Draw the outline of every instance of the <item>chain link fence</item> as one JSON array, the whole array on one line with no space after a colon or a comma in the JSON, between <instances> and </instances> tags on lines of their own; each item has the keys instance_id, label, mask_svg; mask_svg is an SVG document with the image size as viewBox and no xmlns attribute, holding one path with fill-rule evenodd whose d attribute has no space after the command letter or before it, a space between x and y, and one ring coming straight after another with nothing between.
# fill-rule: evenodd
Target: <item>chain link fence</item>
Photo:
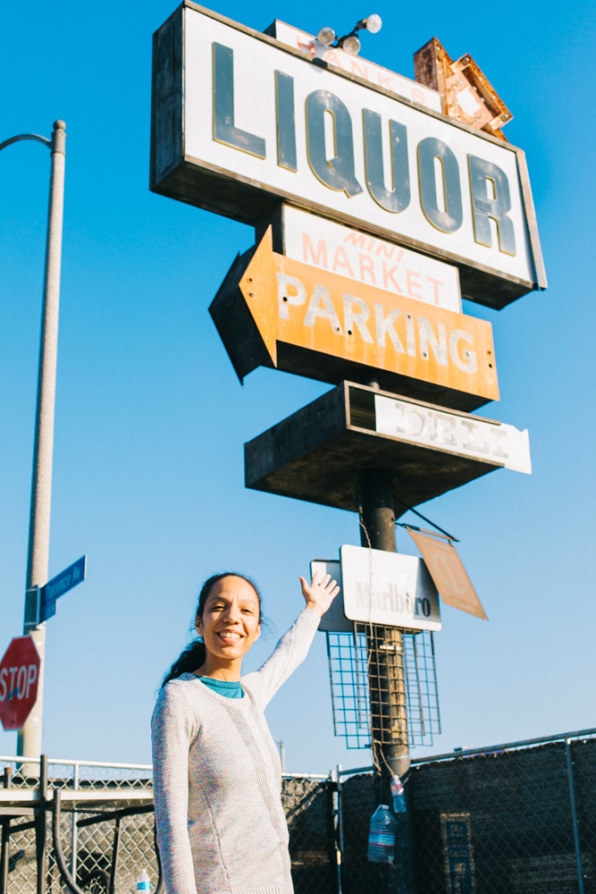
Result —
<instances>
[{"instance_id":1,"label":"chain link fence","mask_svg":"<svg viewBox=\"0 0 596 894\"><path fill-rule=\"evenodd\" d=\"M370 773L344 774L340 786L340 802L343 894L391 890L411 894L596 894L596 729L554 739L529 741L475 751L458 752L414 763L405 786L408 806L410 853L389 869L367 863L366 850L369 818L379 802L378 781Z\"/></svg>"},{"instance_id":2,"label":"chain link fence","mask_svg":"<svg viewBox=\"0 0 596 894\"><path fill-rule=\"evenodd\" d=\"M339 884L337 839L335 828L337 814L336 783L329 777L284 776L282 790L282 798L290 834L290 854L292 862L292 875L296 894L337 894Z\"/></svg>"},{"instance_id":3,"label":"chain link fence","mask_svg":"<svg viewBox=\"0 0 596 894\"><path fill-rule=\"evenodd\" d=\"M290 831L290 848L296 894L465 894L596 894L596 729L584 732L473 751L456 752L413 763L406 782L407 824L401 824L395 864L385 866L368 863L366 856L369 820L380 800L387 801L387 781L381 781L368 769L341 773L338 778L302 775L284 775L282 796ZM80 888L90 894L129 894L134 891L137 874L146 867L155 887L158 872L155 854L150 767L53 761L49 762L48 789L60 791L63 805L58 836L70 871ZM40 861L35 832L39 776L20 773L17 759L0 758L0 773L7 770L0 808L2 847L0 894L37 894ZM56 863L56 840L50 829L51 815L47 810L46 894L62 894L68 890Z\"/></svg>"},{"instance_id":4,"label":"chain link fence","mask_svg":"<svg viewBox=\"0 0 596 894\"><path fill-rule=\"evenodd\" d=\"M89 894L130 894L135 891L136 879L142 868L147 870L155 888L158 872L155 850L150 766L73 762L49 760L48 765L48 792L60 791L62 805L58 834L60 846L70 873L80 888ZM338 867L335 828L337 812L336 786L329 776L296 776L284 775L282 797L290 831L290 849L296 894L338 894ZM0 815L2 831L2 872L0 876L0 894L37 894L40 859L36 834L35 799L40 791L39 769L28 758L24 775L17 758L0 758L0 772L4 777ZM47 848L45 894L61 894L69 890L60 873L56 857L56 840L52 828L52 816L49 809L45 816Z\"/></svg>"},{"instance_id":5,"label":"chain link fence","mask_svg":"<svg viewBox=\"0 0 596 894\"><path fill-rule=\"evenodd\" d=\"M109 894L111 883L115 894L134 892L137 874L146 867L154 879L158 876L154 845L151 781L151 766L89 762L50 760L47 765L47 783L49 792L60 791L62 803L58 837L69 870L78 885L90 894ZM4 782L0 814L2 825L2 873L0 877L0 891L4 894L37 894L40 868L45 862L45 891L49 894L68 891L57 866L51 811L46 809L43 821L39 817L40 761L0 757L0 772ZM44 861L40 856L40 821L45 822L46 855Z\"/></svg>"},{"instance_id":6,"label":"chain link fence","mask_svg":"<svg viewBox=\"0 0 596 894\"><path fill-rule=\"evenodd\" d=\"M110 789L142 789L151 785L152 775L152 765L144 765L117 763L110 763L49 759L48 764L48 775L51 788L64 790L73 789L105 790ZM8 757L0 757L0 774L4 774L8 769L10 777L10 787L18 789L36 789L39 785L39 759ZM21 771L24 766L28 773Z\"/></svg>"}]
</instances>

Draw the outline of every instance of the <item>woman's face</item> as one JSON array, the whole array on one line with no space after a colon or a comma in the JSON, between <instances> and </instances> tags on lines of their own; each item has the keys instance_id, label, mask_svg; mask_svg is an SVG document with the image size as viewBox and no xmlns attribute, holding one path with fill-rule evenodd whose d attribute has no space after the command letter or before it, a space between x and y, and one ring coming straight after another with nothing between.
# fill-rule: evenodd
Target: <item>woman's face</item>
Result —
<instances>
[{"instance_id":1,"label":"woman's face","mask_svg":"<svg viewBox=\"0 0 596 894\"><path fill-rule=\"evenodd\" d=\"M202 618L197 618L196 625L197 631L203 638L208 654L211 658L223 663L240 661L260 635L260 605L258 596L252 586L241 577L229 575L214 584L205 602Z\"/></svg>"}]
</instances>

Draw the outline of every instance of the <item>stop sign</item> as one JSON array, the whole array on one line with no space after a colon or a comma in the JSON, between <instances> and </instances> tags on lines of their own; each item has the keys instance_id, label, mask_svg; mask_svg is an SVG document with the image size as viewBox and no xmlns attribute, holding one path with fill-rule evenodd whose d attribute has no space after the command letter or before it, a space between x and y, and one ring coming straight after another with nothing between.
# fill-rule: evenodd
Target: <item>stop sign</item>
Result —
<instances>
[{"instance_id":1,"label":"stop sign","mask_svg":"<svg viewBox=\"0 0 596 894\"><path fill-rule=\"evenodd\" d=\"M0 663L0 720L5 731L20 730L23 726L36 701L38 688L40 663L40 657L34 642L30 634L12 639Z\"/></svg>"}]
</instances>

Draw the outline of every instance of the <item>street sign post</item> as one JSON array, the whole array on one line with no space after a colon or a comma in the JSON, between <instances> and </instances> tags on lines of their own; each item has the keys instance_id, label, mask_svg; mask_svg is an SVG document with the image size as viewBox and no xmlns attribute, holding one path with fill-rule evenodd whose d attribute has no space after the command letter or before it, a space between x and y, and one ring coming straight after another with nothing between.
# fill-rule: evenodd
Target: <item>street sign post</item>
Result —
<instances>
[{"instance_id":1,"label":"street sign post","mask_svg":"<svg viewBox=\"0 0 596 894\"><path fill-rule=\"evenodd\" d=\"M36 702L39 682L40 657L34 642L30 634L12 639L0 663L0 720L5 731L21 730Z\"/></svg>"},{"instance_id":2,"label":"street sign post","mask_svg":"<svg viewBox=\"0 0 596 894\"><path fill-rule=\"evenodd\" d=\"M86 556L83 556L65 569L40 588L40 624L56 614L56 600L70 590L79 584L85 579L86 569Z\"/></svg>"}]
</instances>

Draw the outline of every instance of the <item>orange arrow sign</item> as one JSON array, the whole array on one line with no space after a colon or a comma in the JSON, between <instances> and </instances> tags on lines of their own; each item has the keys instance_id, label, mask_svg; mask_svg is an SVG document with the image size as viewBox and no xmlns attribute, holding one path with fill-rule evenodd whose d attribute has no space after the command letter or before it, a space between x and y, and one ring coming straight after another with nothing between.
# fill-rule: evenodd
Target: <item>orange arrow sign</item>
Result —
<instances>
[{"instance_id":1,"label":"orange arrow sign","mask_svg":"<svg viewBox=\"0 0 596 894\"><path fill-rule=\"evenodd\" d=\"M258 245L236 260L209 309L240 378L258 366L265 365L331 382L347 379L375 378L383 388L468 410L499 397L491 327L488 322L428 305L331 273L273 252L270 227Z\"/></svg>"}]
</instances>

